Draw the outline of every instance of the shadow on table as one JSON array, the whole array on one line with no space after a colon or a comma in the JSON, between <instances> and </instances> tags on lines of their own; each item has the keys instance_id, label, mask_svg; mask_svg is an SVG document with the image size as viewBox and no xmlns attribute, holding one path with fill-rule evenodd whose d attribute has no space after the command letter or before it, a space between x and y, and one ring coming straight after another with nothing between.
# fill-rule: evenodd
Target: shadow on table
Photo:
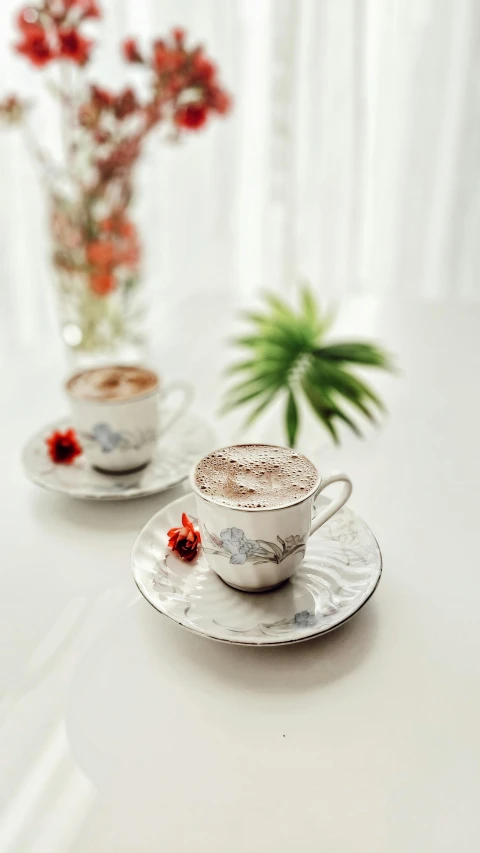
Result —
<instances>
[{"instance_id":1,"label":"shadow on table","mask_svg":"<svg viewBox=\"0 0 480 853\"><path fill-rule=\"evenodd\" d=\"M202 679L207 674L240 689L266 693L282 693L302 690L306 691L327 685L347 675L358 667L367 656L374 643L378 626L378 616L375 602L369 602L360 612L344 625L326 635L304 642L272 648L251 648L216 642L191 634L186 630L174 625L154 611L142 600L138 605L142 618L142 625L149 647L149 651L164 656L166 645L172 665L191 670L193 680Z\"/></svg>"}]
</instances>

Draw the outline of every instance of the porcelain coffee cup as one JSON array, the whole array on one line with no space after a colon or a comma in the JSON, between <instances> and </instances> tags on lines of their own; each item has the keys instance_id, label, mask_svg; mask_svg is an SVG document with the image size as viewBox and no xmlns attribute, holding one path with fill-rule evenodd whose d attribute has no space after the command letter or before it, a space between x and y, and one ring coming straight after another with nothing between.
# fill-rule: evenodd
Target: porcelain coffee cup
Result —
<instances>
[{"instance_id":1,"label":"porcelain coffee cup","mask_svg":"<svg viewBox=\"0 0 480 853\"><path fill-rule=\"evenodd\" d=\"M197 513L201 535L203 552L210 568L229 585L242 591L255 592L270 590L287 580L300 566L304 556L308 539L346 503L352 493L352 483L346 474L341 473L324 476L317 472L317 480L310 492L298 500L269 508L227 506L218 499L202 492L196 482L194 470L191 480L196 499ZM343 482L341 493L315 515L314 504L316 497L332 483Z\"/></svg>"},{"instance_id":2,"label":"porcelain coffee cup","mask_svg":"<svg viewBox=\"0 0 480 853\"><path fill-rule=\"evenodd\" d=\"M74 377L70 378L66 386L74 424L85 454L91 465L102 472L116 474L136 471L146 466L152 459L159 438L177 421L191 402L192 390L189 385L178 382L160 388L158 376L154 374L156 382L146 392L122 399L90 399L72 394L68 387ZM173 393L182 395L174 409L167 409L167 400Z\"/></svg>"}]
</instances>

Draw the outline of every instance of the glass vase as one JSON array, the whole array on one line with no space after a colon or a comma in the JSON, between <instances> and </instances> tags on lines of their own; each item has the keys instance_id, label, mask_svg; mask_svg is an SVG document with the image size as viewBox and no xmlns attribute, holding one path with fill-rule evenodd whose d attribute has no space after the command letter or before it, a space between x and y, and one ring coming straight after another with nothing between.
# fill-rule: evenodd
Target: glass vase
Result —
<instances>
[{"instance_id":1,"label":"glass vase","mask_svg":"<svg viewBox=\"0 0 480 853\"><path fill-rule=\"evenodd\" d=\"M125 208L108 208L104 202L94 206L82 199L56 193L51 200L51 227L53 247L53 263L56 276L56 297L62 338L67 348L71 367L76 369L109 363L138 363L144 360L146 342L144 328L145 311L143 302L144 292L140 274L140 246L136 229Z\"/></svg>"}]
</instances>

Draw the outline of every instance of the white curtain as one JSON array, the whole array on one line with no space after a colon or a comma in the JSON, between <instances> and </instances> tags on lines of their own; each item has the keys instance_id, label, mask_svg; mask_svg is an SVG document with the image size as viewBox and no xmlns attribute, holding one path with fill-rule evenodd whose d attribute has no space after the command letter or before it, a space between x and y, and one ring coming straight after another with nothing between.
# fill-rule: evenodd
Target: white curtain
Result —
<instances>
[{"instance_id":1,"label":"white curtain","mask_svg":"<svg viewBox=\"0 0 480 853\"><path fill-rule=\"evenodd\" d=\"M249 298L261 285L287 292L298 279L309 279L319 294L335 300L350 292L438 299L471 300L480 298L480 138L480 4L474 0L103 0L104 20L98 24L99 44L91 77L118 87L128 74L119 57L117 43L129 33L148 39L175 25L184 26L195 40L202 41L218 62L223 79L236 100L233 114L177 147L162 148L152 140L138 174L137 214L146 248L145 272L155 302L177 304L191 296ZM53 327L45 206L32 166L14 130L0 133L0 330L4 352L19 342L34 345ZM0 93L16 91L34 98L40 93L42 75L10 49L15 35L12 20L20 0L2 0L0 7ZM58 132L54 112L43 98L34 123L40 139L54 148Z\"/></svg>"}]
</instances>

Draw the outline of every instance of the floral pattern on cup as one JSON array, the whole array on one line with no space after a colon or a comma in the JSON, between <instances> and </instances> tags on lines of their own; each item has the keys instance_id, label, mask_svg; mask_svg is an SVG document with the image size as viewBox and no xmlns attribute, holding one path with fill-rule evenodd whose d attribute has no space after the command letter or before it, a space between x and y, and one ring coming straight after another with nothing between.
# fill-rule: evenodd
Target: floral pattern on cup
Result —
<instances>
[{"instance_id":1,"label":"floral pattern on cup","mask_svg":"<svg viewBox=\"0 0 480 853\"><path fill-rule=\"evenodd\" d=\"M83 442L95 442L104 453L110 453L115 450L137 450L142 448L146 444L155 442L157 437L155 431L151 429L141 430L132 430L120 432L114 429L107 423L102 422L94 425L90 432L82 435Z\"/></svg>"},{"instance_id":2,"label":"floral pattern on cup","mask_svg":"<svg viewBox=\"0 0 480 853\"><path fill-rule=\"evenodd\" d=\"M210 532L205 528L205 538L203 548L204 552L227 557L230 564L241 565L251 561L254 565L262 563L271 562L280 563L289 556L300 551L305 552L307 535L290 535L283 539L277 535L278 544L273 542L249 539L241 528L234 527L222 529L219 536ZM211 546L207 545L208 540Z\"/></svg>"}]
</instances>

